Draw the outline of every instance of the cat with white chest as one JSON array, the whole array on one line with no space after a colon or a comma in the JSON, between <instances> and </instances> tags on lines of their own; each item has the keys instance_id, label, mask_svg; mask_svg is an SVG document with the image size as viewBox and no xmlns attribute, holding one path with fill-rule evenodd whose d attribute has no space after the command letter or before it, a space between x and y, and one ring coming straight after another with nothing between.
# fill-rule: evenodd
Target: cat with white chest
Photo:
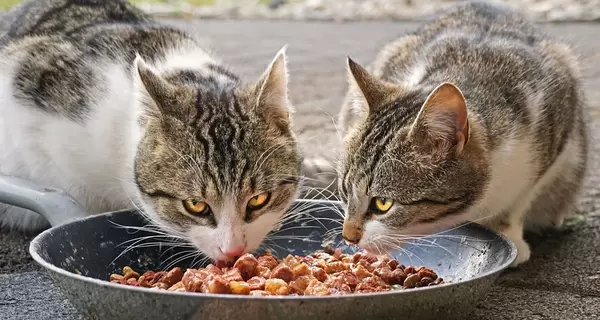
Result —
<instances>
[{"instance_id":1,"label":"cat with white chest","mask_svg":"<svg viewBox=\"0 0 600 320\"><path fill-rule=\"evenodd\" d=\"M344 135L343 150L337 166L338 190L347 206L343 230L345 240L375 253L391 250L402 244L406 236L425 235L469 221L476 221L501 232L516 244L518 255L513 267L530 259L530 248L523 238L524 230L539 230L549 227L558 227L573 212L588 164L588 139L579 71L576 59L568 47L540 30L519 13L503 6L469 1L450 8L416 31L403 36L384 47L367 70L349 58L348 65L350 88L338 122ZM313 167L307 175L326 170L326 163L307 160Z\"/></svg>"},{"instance_id":2,"label":"cat with white chest","mask_svg":"<svg viewBox=\"0 0 600 320\"><path fill-rule=\"evenodd\" d=\"M301 162L294 135L290 128L286 57L284 49L279 52L259 79L252 83L245 83L201 47L194 38L182 31L157 23L125 1L45 1L27 1L11 13L16 22L3 37L0 59L0 173L24 178L65 190L91 214L139 206L151 221L174 235L188 241L213 260L227 260L258 248L267 233L277 225L297 194ZM37 230L47 227L47 222L36 214L20 208L2 205L0 209L0 225L6 229Z\"/></svg>"}]
</instances>

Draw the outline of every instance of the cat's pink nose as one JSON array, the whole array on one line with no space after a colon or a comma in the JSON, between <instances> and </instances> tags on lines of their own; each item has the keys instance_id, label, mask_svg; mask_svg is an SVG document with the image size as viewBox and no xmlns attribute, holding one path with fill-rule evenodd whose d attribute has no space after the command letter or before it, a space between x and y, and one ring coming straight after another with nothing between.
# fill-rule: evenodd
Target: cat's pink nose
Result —
<instances>
[{"instance_id":1,"label":"cat's pink nose","mask_svg":"<svg viewBox=\"0 0 600 320\"><path fill-rule=\"evenodd\" d=\"M227 250L223 250L223 254L227 257L230 258L234 258L238 257L244 253L245 247L241 247L242 246L238 247L230 248Z\"/></svg>"}]
</instances>

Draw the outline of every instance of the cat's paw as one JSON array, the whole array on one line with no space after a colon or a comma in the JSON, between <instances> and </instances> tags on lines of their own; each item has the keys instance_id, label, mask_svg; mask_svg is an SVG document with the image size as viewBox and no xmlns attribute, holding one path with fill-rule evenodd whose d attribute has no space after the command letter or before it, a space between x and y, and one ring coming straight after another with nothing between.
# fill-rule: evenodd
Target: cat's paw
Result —
<instances>
[{"instance_id":1,"label":"cat's paw","mask_svg":"<svg viewBox=\"0 0 600 320\"><path fill-rule=\"evenodd\" d=\"M503 233L506 237L514 243L517 249L517 257L510 266L510 268L515 268L522 264L526 262L530 259L531 253L530 247L524 239L522 233L522 227L520 228L512 228L505 231Z\"/></svg>"},{"instance_id":2,"label":"cat's paw","mask_svg":"<svg viewBox=\"0 0 600 320\"><path fill-rule=\"evenodd\" d=\"M516 258L510 266L511 268L515 268L522 264L526 262L530 259L531 253L529 246L522 238L519 242L514 242L517 248L517 256Z\"/></svg>"}]
</instances>

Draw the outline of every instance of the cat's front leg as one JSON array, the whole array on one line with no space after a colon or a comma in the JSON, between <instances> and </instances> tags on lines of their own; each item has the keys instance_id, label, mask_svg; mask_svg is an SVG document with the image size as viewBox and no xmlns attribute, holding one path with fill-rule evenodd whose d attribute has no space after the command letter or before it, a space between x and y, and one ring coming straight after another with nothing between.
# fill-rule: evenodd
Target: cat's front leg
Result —
<instances>
[{"instance_id":1,"label":"cat's front leg","mask_svg":"<svg viewBox=\"0 0 600 320\"><path fill-rule=\"evenodd\" d=\"M531 252L529 245L524 238L524 233L525 229L524 224L524 217L527 211L527 208L522 206L515 206L509 211L505 211L495 215L488 219L479 221L484 225L502 234L516 245L517 253L517 257L509 267L514 268L530 260Z\"/></svg>"},{"instance_id":2,"label":"cat's front leg","mask_svg":"<svg viewBox=\"0 0 600 320\"><path fill-rule=\"evenodd\" d=\"M502 234L514 243L517 249L517 257L510 266L512 268L518 267L520 265L526 262L530 259L531 253L530 247L523 237L524 231L524 227L522 222L518 223L508 225L505 229L500 231Z\"/></svg>"}]
</instances>

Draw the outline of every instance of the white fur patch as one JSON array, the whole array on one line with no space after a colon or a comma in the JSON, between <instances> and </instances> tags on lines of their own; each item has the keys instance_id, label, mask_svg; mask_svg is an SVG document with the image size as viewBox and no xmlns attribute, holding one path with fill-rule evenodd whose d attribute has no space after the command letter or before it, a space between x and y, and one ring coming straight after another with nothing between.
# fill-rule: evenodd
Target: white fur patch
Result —
<instances>
[{"instance_id":1,"label":"white fur patch","mask_svg":"<svg viewBox=\"0 0 600 320\"><path fill-rule=\"evenodd\" d=\"M533 187L533 178L537 168L536 162L532 152L533 148L533 144L531 140L527 138L520 140L510 139L505 140L504 145L498 147L491 156L491 177L485 194L479 202L469 210L469 216L474 220L495 215L501 212L509 211L518 200L523 197L525 193Z\"/></svg>"},{"instance_id":2,"label":"white fur patch","mask_svg":"<svg viewBox=\"0 0 600 320\"><path fill-rule=\"evenodd\" d=\"M31 179L41 184L59 188L70 194L92 214L124 208L131 207L129 197L124 194L122 186L123 182L130 182L131 176L130 169L139 137L137 133L136 110L128 106L133 106L132 83L127 79L126 71L116 65L105 65L97 68L102 68L108 84L108 94L95 106L91 107L93 111L86 124L77 123L57 115L45 113L32 105L26 105L14 99L12 93L12 78L16 64L3 64L0 73L0 96L3 101L0 107L0 148L4 151L0 156L0 165L3 174L12 175ZM40 219L18 208L10 207L9 211L0 217L0 224L8 226L28 229L39 227ZM31 216L23 220L22 216Z\"/></svg>"},{"instance_id":3,"label":"white fur patch","mask_svg":"<svg viewBox=\"0 0 600 320\"><path fill-rule=\"evenodd\" d=\"M400 80L406 88L415 88L422 80L425 75L426 69L425 65L422 63L418 62L412 65L414 66L408 72L408 74L404 75Z\"/></svg>"}]
</instances>

